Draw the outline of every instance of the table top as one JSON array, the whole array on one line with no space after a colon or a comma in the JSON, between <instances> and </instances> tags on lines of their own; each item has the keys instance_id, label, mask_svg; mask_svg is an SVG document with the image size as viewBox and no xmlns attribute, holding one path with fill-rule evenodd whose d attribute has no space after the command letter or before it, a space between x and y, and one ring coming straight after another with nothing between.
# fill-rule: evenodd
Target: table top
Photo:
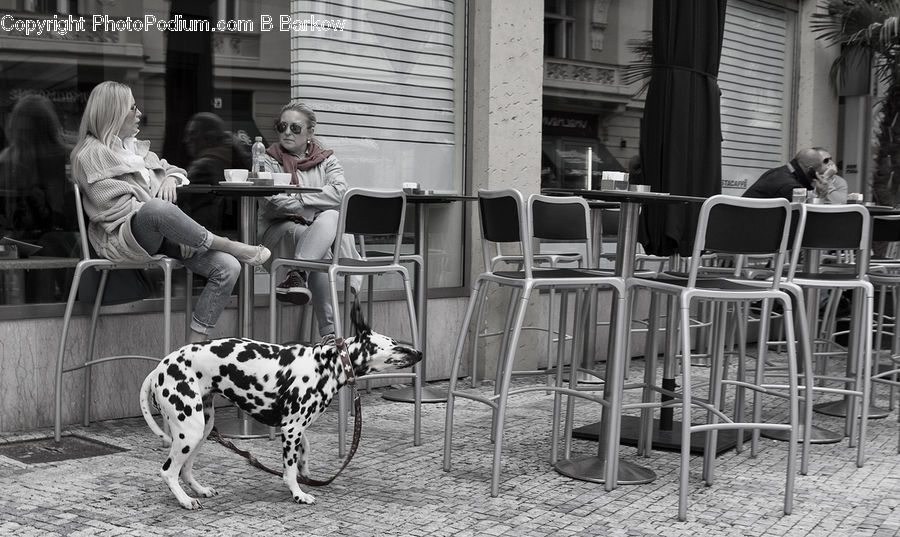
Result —
<instances>
[{"instance_id":1,"label":"table top","mask_svg":"<svg viewBox=\"0 0 900 537\"><path fill-rule=\"evenodd\" d=\"M872 205L865 205L871 215L876 216L880 216L895 215L900 214L900 209L893 207L888 206Z\"/></svg>"},{"instance_id":2,"label":"table top","mask_svg":"<svg viewBox=\"0 0 900 537\"><path fill-rule=\"evenodd\" d=\"M663 203L667 204L676 203L701 203L708 199L704 197L681 195L675 195L667 193L655 192L637 192L617 190L595 190L573 189L552 188L542 190L543 193L553 195L571 195L580 196L589 200L597 200L613 202L635 202L644 204L651 203Z\"/></svg>"},{"instance_id":3,"label":"table top","mask_svg":"<svg viewBox=\"0 0 900 537\"><path fill-rule=\"evenodd\" d=\"M178 193L197 194L203 194L210 193L222 195L261 196L268 196L283 193L314 193L323 191L320 187L310 187L294 185L270 185L240 184L220 184L216 185L204 184L192 184L178 187Z\"/></svg>"},{"instance_id":4,"label":"table top","mask_svg":"<svg viewBox=\"0 0 900 537\"><path fill-rule=\"evenodd\" d=\"M478 197L452 193L424 193L422 194L407 194L406 199L408 203L416 204L427 203L447 203L455 201L474 201Z\"/></svg>"}]
</instances>

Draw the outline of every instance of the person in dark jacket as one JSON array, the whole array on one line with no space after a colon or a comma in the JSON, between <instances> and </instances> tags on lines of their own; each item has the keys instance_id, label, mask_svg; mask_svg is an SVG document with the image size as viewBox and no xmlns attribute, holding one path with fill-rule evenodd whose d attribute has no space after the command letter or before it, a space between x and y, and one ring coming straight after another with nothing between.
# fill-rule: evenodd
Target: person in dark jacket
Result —
<instances>
[{"instance_id":1,"label":"person in dark jacket","mask_svg":"<svg viewBox=\"0 0 900 537\"><path fill-rule=\"evenodd\" d=\"M768 170L749 188L745 192L743 196L750 198L773 198L782 197L791 202L794 188L813 190L817 184L828 181L837 170L829 165L830 157L827 153L816 148L807 148L799 151L791 161L785 165Z\"/></svg>"}]
</instances>

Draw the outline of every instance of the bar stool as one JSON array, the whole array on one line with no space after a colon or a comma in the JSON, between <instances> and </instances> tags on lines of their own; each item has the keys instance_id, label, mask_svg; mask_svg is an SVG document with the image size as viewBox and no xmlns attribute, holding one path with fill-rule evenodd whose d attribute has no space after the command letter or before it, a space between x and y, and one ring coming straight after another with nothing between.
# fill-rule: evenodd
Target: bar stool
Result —
<instances>
[{"instance_id":1,"label":"bar stool","mask_svg":"<svg viewBox=\"0 0 900 537\"><path fill-rule=\"evenodd\" d=\"M338 293L338 281L341 276L397 274L402 279L412 344L417 349L420 345L417 318L408 270L401 263L401 248L406 210L406 199L403 191L387 191L353 188L344 193L339 212L340 216L331 259L295 259L279 258L273 261L270 272L270 331L273 341L277 324L275 286L278 270L283 267L295 267L301 270L328 273L332 306L334 310L335 338L349 337L353 334L345 333L345 327L350 326L349 317L351 308L346 304L342 311ZM340 245L344 234L369 236L390 237L393 246L389 257L381 256L356 260L340 256ZM414 398L413 433L414 445L421 445L421 401L422 387L421 368L415 365L412 372L399 371L371 374L357 377L358 381L392 378L400 378L412 381ZM349 399L349 390L345 387L338 396L339 409L338 428L339 456L344 456L346 449L346 431L350 404ZM352 296L349 278L345 278L344 289L345 301Z\"/></svg>"},{"instance_id":2,"label":"bar stool","mask_svg":"<svg viewBox=\"0 0 900 537\"><path fill-rule=\"evenodd\" d=\"M678 329L669 332L669 338L679 337L681 346L682 388L680 392L650 385L646 387L680 402L682 416L681 437L681 464L679 480L679 520L686 520L689 481L691 433L706 432L702 475L707 485L713 485L718 431L768 428L788 431L791 440L789 444L783 510L786 515L792 511L798 417L799 392L791 299L780 287L791 220L791 206L785 199L752 199L718 195L707 199L702 206L691 258L690 270L686 277L662 274L656 279L633 277L627 280L628 288L643 289L672 296L677 302ZM724 388L729 385L765 394L773 387L763 383L762 372L765 362L765 346L761 347L755 380L726 378L724 346L726 333L727 306L739 302L776 301L782 303L788 355L787 361L788 375L786 388L789 408L789 424L763 422L755 412L753 422L738 421L727 416L723 410ZM699 277L704 251L736 255L773 255L773 280L765 287L741 281L737 274L733 277ZM710 357L708 397L702 398L693 393L690 326L691 309L694 303L710 302L713 336ZM691 416L693 404L706 411L706 423L692 424ZM647 370L656 370L656 353L647 357ZM767 335L766 322L760 325L760 340L765 342Z\"/></svg>"},{"instance_id":3,"label":"bar stool","mask_svg":"<svg viewBox=\"0 0 900 537\"><path fill-rule=\"evenodd\" d=\"M580 236L590 260L590 220L586 202L580 198L552 198L532 196L529 201L530 211L526 211L521 193L515 189L481 190L478 194L483 259L486 270L475 279L452 362L446 414L443 465L445 471L450 471L455 402L460 397L484 404L493 410L489 437L494 443L491 495L498 496L506 409L509 396L529 391L551 391L592 400L602 404L615 423L619 414L620 397L612 397L608 401L577 390L561 386L559 381L554 387L543 383L511 389L511 384L517 348L526 312L534 291L543 288L554 288L558 291L576 292L601 288L613 289L615 293L618 334L613 352L623 355L625 339L623 335L626 314L624 281L620 278L587 269L565 268L535 268L532 240L534 236L531 216L539 211L553 211L558 219L558 229ZM497 381L492 395L485 395L475 390L461 390L458 386L458 376L474 312L487 298L487 289L490 284L511 288L515 296L515 306L506 323L509 329L497 361ZM521 270L491 271L492 247L497 243L503 243L525 259ZM546 375L546 371L515 371L516 374ZM620 370L607 371L607 378L617 378L624 373ZM584 308L576 307L576 319L583 319ZM608 475L614 468L614 462L605 468ZM618 444L618 435L608 442ZM614 360L620 367L623 360Z\"/></svg>"},{"instance_id":4,"label":"bar stool","mask_svg":"<svg viewBox=\"0 0 900 537\"><path fill-rule=\"evenodd\" d=\"M54 425L54 437L57 442L61 439L63 375L73 371L85 369L83 402L84 406L83 423L88 427L90 419L91 370L93 366L111 361L132 359L158 362L172 350L172 318L171 313L172 291L172 272L183 266L180 261L162 256L157 256L152 260L145 263L118 263L105 259L92 257L88 242L88 238L79 186L75 184L74 189L82 255L82 259L76 266L64 314L55 372ZM93 358L97 325L106 288L107 279L110 271L119 270L140 270L161 267L164 276L163 311L164 318L163 351L160 356L130 355L122 355ZM93 307L87 347L83 363L66 368L65 361L69 328L82 277L90 269L99 270L101 274ZM190 319L191 303L191 278L189 270L185 311L186 319Z\"/></svg>"},{"instance_id":5,"label":"bar stool","mask_svg":"<svg viewBox=\"0 0 900 537\"><path fill-rule=\"evenodd\" d=\"M816 291L826 290L833 293L839 290L854 290L853 311L851 317L850 344L846 352L813 352L814 359L817 355L826 358L845 356L846 375L814 374L814 380L828 382L831 386L813 386L813 392L843 395L844 401L830 404L846 405L845 435L849 437L849 447L857 447L857 466L861 467L865 460L866 423L868 419L870 394L868 378L871 371L874 289L868 278L871 218L866 208L860 205L821 205L807 204L800 248L795 248L791 271L787 279L815 297L807 302L799 314L812 325L818 317L819 304ZM797 271L801 249L805 253L809 267L817 268L817 259L821 253L835 250L851 251L856 262L843 265L832 271ZM799 309L804 305L801 296ZM835 382L844 387L834 387Z\"/></svg>"}]
</instances>

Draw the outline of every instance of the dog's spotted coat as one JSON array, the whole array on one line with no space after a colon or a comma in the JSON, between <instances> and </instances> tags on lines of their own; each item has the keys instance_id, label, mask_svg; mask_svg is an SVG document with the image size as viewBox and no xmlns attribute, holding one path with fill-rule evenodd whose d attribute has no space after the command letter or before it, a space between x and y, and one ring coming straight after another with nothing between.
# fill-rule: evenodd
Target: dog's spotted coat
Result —
<instances>
[{"instance_id":1,"label":"dog's spotted coat","mask_svg":"<svg viewBox=\"0 0 900 537\"><path fill-rule=\"evenodd\" d=\"M281 427L284 471L284 479L297 503L314 503L314 497L302 491L297 482L297 474L309 477L307 462L308 444L303 432L328 406L338 391L348 380L335 344L311 346L297 345L283 346L246 339L227 338L186 345L166 356L144 381L140 396L141 410L152 431L171 444L171 449L160 473L181 505L188 509L201 508L200 502L186 493L179 483L179 475L201 497L212 497L216 491L197 482L191 471L202 441L210 434L214 423L213 394L218 393L235 403L245 412L266 425ZM372 331L355 315L358 335L345 341L355 375L408 367L421 360L421 352ZM159 409L172 434L167 436L151 415L150 401Z\"/></svg>"}]
</instances>

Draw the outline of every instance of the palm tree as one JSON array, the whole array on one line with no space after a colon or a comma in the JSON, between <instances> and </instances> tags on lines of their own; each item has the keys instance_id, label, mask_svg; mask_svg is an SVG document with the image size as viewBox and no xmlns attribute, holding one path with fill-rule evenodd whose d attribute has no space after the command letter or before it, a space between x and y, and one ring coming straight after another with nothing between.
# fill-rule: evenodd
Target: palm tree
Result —
<instances>
[{"instance_id":1,"label":"palm tree","mask_svg":"<svg viewBox=\"0 0 900 537\"><path fill-rule=\"evenodd\" d=\"M900 189L900 0L826 0L822 6L825 11L812 14L811 28L820 35L816 38L841 47L840 53L831 66L831 79L837 85L842 84L848 74L861 62L868 72L874 66L879 78L887 88L881 102L876 136L877 144L872 182L873 199L877 204L893 206L897 204L897 194Z\"/></svg>"}]
</instances>

